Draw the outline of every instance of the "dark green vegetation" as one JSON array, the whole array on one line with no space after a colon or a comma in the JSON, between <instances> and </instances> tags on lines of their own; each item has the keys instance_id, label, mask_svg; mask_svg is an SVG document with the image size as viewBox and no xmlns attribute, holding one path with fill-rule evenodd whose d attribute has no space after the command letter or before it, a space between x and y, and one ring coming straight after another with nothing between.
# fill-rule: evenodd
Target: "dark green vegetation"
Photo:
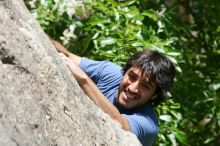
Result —
<instances>
[{"instance_id":1,"label":"dark green vegetation","mask_svg":"<svg viewBox=\"0 0 220 146\"><path fill-rule=\"evenodd\" d=\"M209 146L220 145L220 46L220 0L211 0L207 1L201 0L128 0L124 1L110 0L84 0L85 7L77 5L75 14L71 13L72 7L76 2L68 0L52 0L42 1L38 0L34 4L31 0L27 4L31 11L36 17L45 31L54 38L63 42L68 49L77 54L99 60L108 59L118 64L123 65L125 60L133 53L144 48L152 48L168 55L175 64L178 71L174 87L168 99L164 104L156 107L157 111L160 116L160 133L154 145L191 145L198 146L205 145Z\"/></svg>"}]
</instances>

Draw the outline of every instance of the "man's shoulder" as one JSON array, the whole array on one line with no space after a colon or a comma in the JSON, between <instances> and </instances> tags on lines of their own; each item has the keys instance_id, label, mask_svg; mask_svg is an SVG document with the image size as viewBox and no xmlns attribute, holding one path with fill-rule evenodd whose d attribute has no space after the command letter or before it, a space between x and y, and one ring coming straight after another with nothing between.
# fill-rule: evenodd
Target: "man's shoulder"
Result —
<instances>
[{"instance_id":1,"label":"man's shoulder","mask_svg":"<svg viewBox=\"0 0 220 146\"><path fill-rule=\"evenodd\" d=\"M122 68L118 65L108 60L99 61L95 60L92 60L85 57L82 57L81 59L80 66L86 66L84 65L89 66L93 66L91 67L99 66L99 68L103 69L107 69L105 68L110 69L111 67L111 70L122 70Z\"/></svg>"},{"instance_id":2,"label":"man's shoulder","mask_svg":"<svg viewBox=\"0 0 220 146\"><path fill-rule=\"evenodd\" d=\"M120 76L121 76L122 70L122 68L118 65L109 61L103 61L103 68L102 69L107 72L110 73L112 73L113 75L117 75L116 74Z\"/></svg>"},{"instance_id":3,"label":"man's shoulder","mask_svg":"<svg viewBox=\"0 0 220 146\"><path fill-rule=\"evenodd\" d=\"M100 61L100 62L104 67L105 68L107 69L121 71L122 69L122 67L108 60L103 60L105 61Z\"/></svg>"}]
</instances>

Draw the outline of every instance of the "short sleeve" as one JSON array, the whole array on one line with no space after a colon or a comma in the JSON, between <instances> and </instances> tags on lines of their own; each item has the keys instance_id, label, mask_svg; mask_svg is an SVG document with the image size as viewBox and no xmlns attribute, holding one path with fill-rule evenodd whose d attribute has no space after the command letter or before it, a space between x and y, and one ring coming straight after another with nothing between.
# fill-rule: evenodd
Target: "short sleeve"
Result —
<instances>
[{"instance_id":1,"label":"short sleeve","mask_svg":"<svg viewBox=\"0 0 220 146\"><path fill-rule=\"evenodd\" d=\"M123 114L124 117L128 120L131 130L132 133L134 133L142 144L144 146L151 146L153 143L158 131L158 126L156 121L151 118L153 117L147 116L149 115L142 113L144 114L139 114L127 115Z\"/></svg>"},{"instance_id":2,"label":"short sleeve","mask_svg":"<svg viewBox=\"0 0 220 146\"><path fill-rule=\"evenodd\" d=\"M82 70L96 83L97 83L99 76L100 71L99 71L103 63L103 61L97 61L88 59L84 57L83 56L80 62L80 65L79 65Z\"/></svg>"},{"instance_id":3,"label":"short sleeve","mask_svg":"<svg viewBox=\"0 0 220 146\"><path fill-rule=\"evenodd\" d=\"M102 92L105 96L109 97L115 93L116 87L117 89L122 78L122 68L119 66L109 61L96 61L88 59L84 57L81 60L80 64L80 68L84 71L85 71L88 76L94 81L97 86Z\"/></svg>"}]
</instances>

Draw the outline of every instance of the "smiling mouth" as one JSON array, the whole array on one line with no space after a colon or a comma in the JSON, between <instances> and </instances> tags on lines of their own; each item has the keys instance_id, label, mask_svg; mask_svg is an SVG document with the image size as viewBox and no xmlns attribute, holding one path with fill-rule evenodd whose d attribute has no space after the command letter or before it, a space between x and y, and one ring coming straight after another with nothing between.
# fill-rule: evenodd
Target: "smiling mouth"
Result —
<instances>
[{"instance_id":1,"label":"smiling mouth","mask_svg":"<svg viewBox=\"0 0 220 146\"><path fill-rule=\"evenodd\" d=\"M137 99L137 96L135 95L131 95L128 90L125 90L124 92L126 96L126 100L133 100Z\"/></svg>"}]
</instances>

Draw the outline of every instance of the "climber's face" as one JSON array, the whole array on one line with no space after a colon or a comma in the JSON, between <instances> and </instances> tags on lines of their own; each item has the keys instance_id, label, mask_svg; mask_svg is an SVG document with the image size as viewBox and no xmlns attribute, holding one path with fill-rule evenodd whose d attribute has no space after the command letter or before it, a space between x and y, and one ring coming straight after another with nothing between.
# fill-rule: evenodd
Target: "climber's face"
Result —
<instances>
[{"instance_id":1,"label":"climber's face","mask_svg":"<svg viewBox=\"0 0 220 146\"><path fill-rule=\"evenodd\" d=\"M132 67L125 73L124 77L121 82L120 85L117 98L117 102L123 107L128 109L131 108L137 107L143 105L148 102L148 101L156 98L156 96L153 96L155 92L156 88L156 87L155 83L151 82L150 81L147 75L147 74L142 75L142 69L138 67Z\"/></svg>"}]
</instances>

